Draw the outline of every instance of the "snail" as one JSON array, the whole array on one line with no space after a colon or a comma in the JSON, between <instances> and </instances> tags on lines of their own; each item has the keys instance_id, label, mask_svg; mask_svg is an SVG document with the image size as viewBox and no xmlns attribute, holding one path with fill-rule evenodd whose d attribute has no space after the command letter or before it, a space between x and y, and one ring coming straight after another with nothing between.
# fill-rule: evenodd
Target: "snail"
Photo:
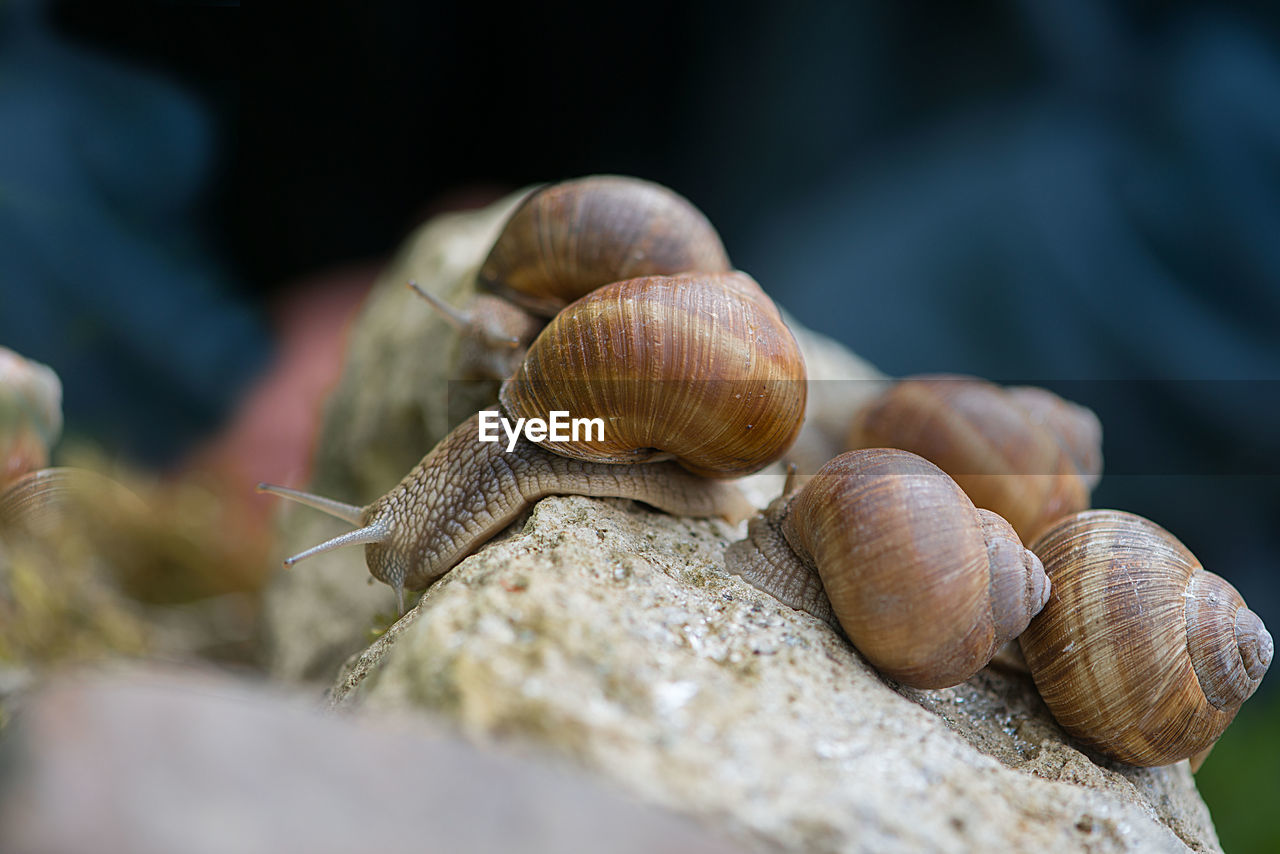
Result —
<instances>
[{"instance_id":1,"label":"snail","mask_svg":"<svg viewBox=\"0 0 1280 854\"><path fill-rule=\"evenodd\" d=\"M482 294L473 297L469 309L465 311L455 307L411 280L409 287L437 310L458 333L458 350L455 360L458 380L498 380L509 376L523 358L527 347L543 326L542 319L497 296Z\"/></svg>"},{"instance_id":2,"label":"snail","mask_svg":"<svg viewBox=\"0 0 1280 854\"><path fill-rule=\"evenodd\" d=\"M542 187L525 198L512 213L476 274L479 292L465 311L420 288L416 290L463 334L457 369L461 379L505 379L523 357L523 351L549 317L598 286L628 279L685 272L724 272L730 269L729 259L713 226L700 211L680 195L658 184L631 177L601 175L569 180Z\"/></svg>"},{"instance_id":3,"label":"snail","mask_svg":"<svg viewBox=\"0 0 1280 854\"><path fill-rule=\"evenodd\" d=\"M0 487L48 464L51 449L62 431L61 383L56 373L45 365L26 358L7 348L0 346Z\"/></svg>"},{"instance_id":4,"label":"snail","mask_svg":"<svg viewBox=\"0 0 1280 854\"><path fill-rule=\"evenodd\" d=\"M1143 766L1166 765L1203 753L1218 739L1244 701L1255 692L1271 661L1274 643L1262 622L1224 578L1205 570L1187 548L1164 528L1140 516L1113 510L1082 511L1061 520L1032 544L1052 582L1050 599L1019 639L1022 651L1039 692L1058 723L1077 740L1121 761Z\"/></svg>"},{"instance_id":5,"label":"snail","mask_svg":"<svg viewBox=\"0 0 1280 854\"><path fill-rule=\"evenodd\" d=\"M981 379L956 375L930 375L902 379L858 411L846 442L849 448L896 447L915 452L939 466L955 479L978 507L986 508L1006 518L1026 543L1058 519L1089 507L1091 491L1101 474L1101 424L1091 410L1063 399L1043 389L1028 387L1004 388Z\"/></svg>"},{"instance_id":6,"label":"snail","mask_svg":"<svg viewBox=\"0 0 1280 854\"><path fill-rule=\"evenodd\" d=\"M795 340L773 304L750 276L738 272L642 278L613 283L588 294L565 309L535 338L521 367L501 388L502 409L515 418L543 417L558 410L604 420L603 441L534 442L524 437L511 444L478 441L479 414L464 422L437 445L394 489L364 508L265 484L258 488L310 505L360 527L286 560L286 565L342 545L364 544L370 574L394 588L402 608L403 588L423 589L513 520L526 506L548 494L572 494L633 498L678 515L719 516L737 522L754 509L728 478L755 471L778 459L798 434L803 416L806 390L804 365Z\"/></svg>"},{"instance_id":7,"label":"snail","mask_svg":"<svg viewBox=\"0 0 1280 854\"><path fill-rule=\"evenodd\" d=\"M788 491L749 523L747 538L731 545L726 554L726 568L789 606L808 612L842 629L856 648L883 674L912 687L935 688L958 684L982 668L1005 642L1019 635L1049 595L1049 583L1038 558L1026 548L1008 523L996 513L976 508L958 485L937 466L910 452L897 449L864 449L847 452L826 463L801 490Z\"/></svg>"}]
</instances>

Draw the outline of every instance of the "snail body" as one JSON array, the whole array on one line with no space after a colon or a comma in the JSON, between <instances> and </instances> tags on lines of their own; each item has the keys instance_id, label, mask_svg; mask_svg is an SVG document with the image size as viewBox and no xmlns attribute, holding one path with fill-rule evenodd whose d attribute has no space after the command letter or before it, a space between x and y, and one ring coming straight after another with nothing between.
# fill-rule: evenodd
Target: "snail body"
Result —
<instances>
[{"instance_id":1,"label":"snail body","mask_svg":"<svg viewBox=\"0 0 1280 854\"><path fill-rule=\"evenodd\" d=\"M402 611L404 589L424 589L512 522L518 515L542 497L559 494L628 498L644 502L672 514L700 517L720 516L737 523L751 511L751 506L733 484L697 477L673 462L614 466L562 457L521 438L509 452L501 443L477 442L477 416L473 416L453 430L390 491L363 508L264 483L258 489L312 506L360 527L285 560L286 567L320 552L348 545L364 545L370 575L394 588Z\"/></svg>"},{"instance_id":2,"label":"snail body","mask_svg":"<svg viewBox=\"0 0 1280 854\"><path fill-rule=\"evenodd\" d=\"M1089 507L1090 493L1101 473L1101 426L1093 412L1041 389L1027 387L1006 389L978 378L954 375L930 375L902 379L859 411L849 433L847 447L894 447L912 451L935 463L955 479L976 505L1004 516L1027 543L1057 519Z\"/></svg>"},{"instance_id":3,"label":"snail body","mask_svg":"<svg viewBox=\"0 0 1280 854\"><path fill-rule=\"evenodd\" d=\"M505 380L523 357L524 350L546 321L564 307L602 285L635 278L692 272L713 273L730 271L730 263L719 236L707 218L685 198L660 184L624 176L596 175L543 186L526 197L512 213L476 274L477 292L466 309L456 308L422 289L417 291L458 329L462 337L457 364L460 378Z\"/></svg>"},{"instance_id":4,"label":"snail body","mask_svg":"<svg viewBox=\"0 0 1280 854\"><path fill-rule=\"evenodd\" d=\"M956 483L935 465L910 452L894 449L863 449L843 454L824 465L801 490L784 496L751 521L747 539L731 545L725 557L728 569L785 603L839 626L868 661L887 676L912 687L933 688L959 684L985 665L1003 643L1017 636L1048 596L1048 583L1041 565L1003 518L975 507Z\"/></svg>"},{"instance_id":5,"label":"snail body","mask_svg":"<svg viewBox=\"0 0 1280 854\"><path fill-rule=\"evenodd\" d=\"M556 494L632 498L679 515L719 516L738 522L753 509L734 485L702 475L729 477L756 470L780 457L801 427L805 396L804 364L793 336L759 286L743 273L726 273L623 281L605 287L565 309L531 346L529 359L542 365L503 393L508 416L546 418L555 409L605 421L604 439L597 448L584 441L563 455L564 443L535 444L522 437L509 451L499 442L480 442L476 415L451 432L391 491L364 508L267 484L259 488L326 511L360 527L287 560L286 565L339 546L363 544L371 574L397 590L425 588L542 496ZM704 420L670 418L646 432L634 425L646 417L668 418L663 398L674 394L682 407L696 408L723 403L692 377L701 368L730 390L716 430L709 435ZM741 338L736 344L705 344L716 336ZM756 397L736 407L733 394Z\"/></svg>"},{"instance_id":6,"label":"snail body","mask_svg":"<svg viewBox=\"0 0 1280 854\"><path fill-rule=\"evenodd\" d=\"M1258 615L1248 609L1237 590L1219 576L1205 570L1187 548L1165 529L1139 516L1109 509L1077 513L1058 522L1033 544L1053 584L1050 599L1019 640L1039 692L1057 721L1072 737L1114 758L1136 765L1166 765L1204 752L1217 740L1244 701L1256 690L1271 661L1274 643Z\"/></svg>"}]
</instances>

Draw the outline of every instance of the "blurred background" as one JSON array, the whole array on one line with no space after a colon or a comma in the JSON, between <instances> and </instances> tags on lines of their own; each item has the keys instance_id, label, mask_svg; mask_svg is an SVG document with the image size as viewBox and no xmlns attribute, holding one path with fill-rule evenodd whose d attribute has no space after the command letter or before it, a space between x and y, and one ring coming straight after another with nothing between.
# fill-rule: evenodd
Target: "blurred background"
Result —
<instances>
[{"instance_id":1,"label":"blurred background","mask_svg":"<svg viewBox=\"0 0 1280 854\"><path fill-rule=\"evenodd\" d=\"M246 498L257 479L304 483L316 411L339 366L341 331L382 263L410 229L435 212L482 205L521 185L598 172L636 174L677 188L717 224L732 258L805 324L835 337L892 375L941 370L1044 385L1097 410L1105 427L1106 472L1094 503L1143 513L1176 533L1209 568L1227 577L1272 627L1280 623L1280 12L1273 3L1010 0L949 4L896 0L851 3L653 2L637 7L566 3L549 8L403 2L309 3L305 15L263 8L243 22L237 2L0 1L0 343L53 367L62 378L68 442L151 472L202 472L228 494L245 494L247 519L270 511ZM1274 676L1240 714L1198 779L1227 850L1280 850L1280 831L1267 806L1280 787L1280 694Z\"/></svg>"}]
</instances>

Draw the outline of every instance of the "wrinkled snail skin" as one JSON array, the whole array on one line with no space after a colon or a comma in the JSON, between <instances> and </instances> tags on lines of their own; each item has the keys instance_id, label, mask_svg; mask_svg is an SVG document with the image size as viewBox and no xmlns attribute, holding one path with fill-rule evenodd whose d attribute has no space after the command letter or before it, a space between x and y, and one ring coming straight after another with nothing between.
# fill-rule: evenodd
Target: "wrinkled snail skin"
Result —
<instances>
[{"instance_id":1,"label":"wrinkled snail skin","mask_svg":"<svg viewBox=\"0 0 1280 854\"><path fill-rule=\"evenodd\" d=\"M560 182L535 191L516 208L481 267L477 278L481 285L536 313L549 316L599 286L631 278L687 272L718 272L730 270L729 260L716 230L702 213L682 196L659 184L630 177L601 175Z\"/></svg>"},{"instance_id":2,"label":"wrinkled snail skin","mask_svg":"<svg viewBox=\"0 0 1280 854\"><path fill-rule=\"evenodd\" d=\"M959 684L987 664L1000 646L1017 635L1045 602L1049 585L1039 561L1021 542L1007 522L990 512L977 509L953 480L933 464L916 455L896 449L866 449L846 453L824 465L801 491L777 500L764 515L751 521L747 539L731 546L725 558L728 569L786 603L838 624L870 663L890 678L914 687L935 688Z\"/></svg>"},{"instance_id":3,"label":"wrinkled snail skin","mask_svg":"<svg viewBox=\"0 0 1280 854\"><path fill-rule=\"evenodd\" d=\"M425 587L509 523L535 499L555 493L636 499L681 516L720 516L737 523L754 510L735 485L704 476L728 477L757 470L784 454L803 418L806 385L803 359L791 333L758 285L742 273L647 278L610 284L565 309L531 346L528 358L541 365L527 382L504 389L503 402L508 418L549 418L551 411L566 410L572 418L602 418L604 438L595 449L589 441L538 446L522 438L509 453L504 442L479 442L478 414L453 430L391 492L363 508L279 487L260 488L320 509L360 527L292 558L286 564L339 546L364 544L371 574L396 589ZM711 384L690 379L701 375L716 379ZM709 409L717 414L710 423L702 417ZM520 388L538 392L525 400Z\"/></svg>"},{"instance_id":4,"label":"wrinkled snail skin","mask_svg":"<svg viewBox=\"0 0 1280 854\"><path fill-rule=\"evenodd\" d=\"M364 508L313 500L311 496L266 485L259 489L302 501L358 525L358 529L288 559L287 566L324 550L363 543L370 575L394 588L399 598L403 589L424 589L495 535L538 499L551 495L577 495L635 499L672 514L699 517L719 516L736 524L754 509L734 484L694 476L674 463L616 465L582 462L557 455L521 439L509 453L503 444L477 441L478 414L457 427L390 491Z\"/></svg>"},{"instance_id":5,"label":"wrinkled snail skin","mask_svg":"<svg viewBox=\"0 0 1280 854\"><path fill-rule=\"evenodd\" d=\"M504 409L514 417L544 417L556 410L605 418L604 441L555 443L556 453L585 460L624 463L671 458L697 474L712 477L734 477L753 472L780 458L795 440L803 422L807 393L805 366L798 345L773 303L750 276L737 272L647 277L614 283L589 293L553 319L531 346L519 369L502 385L500 399Z\"/></svg>"},{"instance_id":6,"label":"wrinkled snail skin","mask_svg":"<svg viewBox=\"0 0 1280 854\"><path fill-rule=\"evenodd\" d=\"M929 375L902 379L858 412L846 443L852 448L897 447L917 453L939 466L956 480L977 506L988 509L1007 519L1025 542L1029 542L1057 519L1089 507L1091 489L1101 475L1101 425L1091 411L1038 388L1005 389L980 379L956 375Z\"/></svg>"},{"instance_id":7,"label":"wrinkled snail skin","mask_svg":"<svg viewBox=\"0 0 1280 854\"><path fill-rule=\"evenodd\" d=\"M1110 510L1082 511L1057 523L1032 545L1053 582L1050 600L1020 638L1021 648L1039 691L1058 723L1077 740L1123 762L1146 766L1170 764L1203 753L1218 739L1244 701L1256 690L1271 661L1274 649L1271 636L1230 583L1210 572L1169 532L1141 516Z\"/></svg>"}]
</instances>

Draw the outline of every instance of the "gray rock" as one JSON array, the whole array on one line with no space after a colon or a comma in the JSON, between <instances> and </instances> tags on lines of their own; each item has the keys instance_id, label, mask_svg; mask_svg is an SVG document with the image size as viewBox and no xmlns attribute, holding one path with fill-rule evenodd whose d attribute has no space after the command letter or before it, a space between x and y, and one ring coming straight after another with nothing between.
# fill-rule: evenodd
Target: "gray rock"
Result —
<instances>
[{"instance_id":1,"label":"gray rock","mask_svg":"<svg viewBox=\"0 0 1280 854\"><path fill-rule=\"evenodd\" d=\"M272 852L494 852L728 852L740 849L679 818L647 806L544 755L477 749L442 724L418 719L370 722L322 713L311 703L254 684L218 676L145 671L113 676L79 674L53 684L26 703L0 743L0 849L8 854L204 854Z\"/></svg>"},{"instance_id":2,"label":"gray rock","mask_svg":"<svg viewBox=\"0 0 1280 854\"><path fill-rule=\"evenodd\" d=\"M521 531L461 563L344 673L332 694L338 707L443 713L474 736L516 735L556 749L648 800L721 824L738 837L797 851L1037 850L1146 851L1219 850L1215 832L1186 763L1164 769L1138 769L1088 756L1072 746L1047 713L1027 675L989 668L955 689L922 691L899 688L885 680L825 624L783 606L723 571L722 549L738 532L722 523L672 518L618 502L565 496L540 502Z\"/></svg>"}]
</instances>

